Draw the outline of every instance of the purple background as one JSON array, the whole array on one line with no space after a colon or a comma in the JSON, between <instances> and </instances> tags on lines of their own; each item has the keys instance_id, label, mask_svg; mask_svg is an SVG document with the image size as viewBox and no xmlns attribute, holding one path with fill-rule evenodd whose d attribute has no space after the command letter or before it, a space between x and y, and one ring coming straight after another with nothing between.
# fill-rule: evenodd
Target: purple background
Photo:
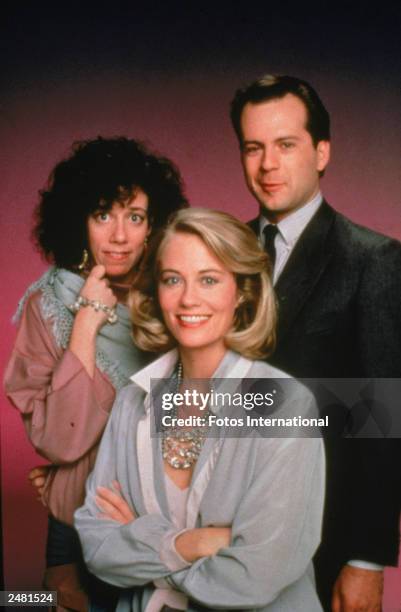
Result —
<instances>
[{"instance_id":1,"label":"purple background","mask_svg":"<svg viewBox=\"0 0 401 612\"><path fill-rule=\"evenodd\" d=\"M182 170L191 204L231 211L244 221L256 215L258 207L244 187L236 141L228 119L228 104L237 87L266 72L294 74L313 83L332 115L332 161L321 184L324 194L332 205L355 221L401 240L399 142L400 98L398 33L401 13L395 8L387 15L368 13L340 15L333 11L320 16L294 13L290 16L273 9L263 15L250 5L249 12L201 11L172 16L166 7L154 12L107 13L98 7L94 13L82 9L78 14L40 14L33 7L8 16L2 38L6 62L0 118L1 150L1 196L3 295L0 360L3 369L16 332L9 322L18 300L28 285L46 268L29 241L33 207L53 165L66 154L73 140L101 136L126 135L146 141L175 161ZM27 442L19 416L2 396L2 462L4 569L7 588L39 588L43 565L46 512L36 501L26 478L31 466L43 462ZM398 612L401 599L401 570L386 570L385 612Z\"/></svg>"}]
</instances>

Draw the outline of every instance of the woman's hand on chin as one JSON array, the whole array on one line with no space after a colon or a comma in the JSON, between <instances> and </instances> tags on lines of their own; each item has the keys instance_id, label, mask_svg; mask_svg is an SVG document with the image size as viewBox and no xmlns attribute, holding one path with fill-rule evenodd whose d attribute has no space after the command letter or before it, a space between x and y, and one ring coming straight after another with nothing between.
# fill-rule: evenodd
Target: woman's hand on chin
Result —
<instances>
[{"instance_id":1,"label":"woman's hand on chin","mask_svg":"<svg viewBox=\"0 0 401 612\"><path fill-rule=\"evenodd\" d=\"M116 481L112 482L113 489L101 486L97 487L97 494L95 498L97 505L101 511L98 517L102 518L111 519L122 524L128 524L136 518L130 507L121 495L121 485Z\"/></svg>"},{"instance_id":2,"label":"woman's hand on chin","mask_svg":"<svg viewBox=\"0 0 401 612\"><path fill-rule=\"evenodd\" d=\"M80 361L91 378L93 378L96 364L95 356L96 348L96 337L100 329L106 322L111 312L106 312L100 308L96 308L92 305L79 307L74 320L69 346L70 350ZM84 284L80 294L83 297L94 302L98 302L110 309L114 307L116 303L116 298L109 286L107 279L104 278L105 274L105 267L101 265L96 265L92 269Z\"/></svg>"},{"instance_id":3,"label":"woman's hand on chin","mask_svg":"<svg viewBox=\"0 0 401 612\"><path fill-rule=\"evenodd\" d=\"M105 276L106 270L103 265L95 265L90 272L81 290L80 295L85 298L94 302L97 301L108 308L112 308L117 304L117 299L109 285L109 282ZM109 314L101 309L96 310L92 307L85 307L80 309L79 313L81 317L84 317L88 326L94 327L96 332L107 322Z\"/></svg>"}]
</instances>

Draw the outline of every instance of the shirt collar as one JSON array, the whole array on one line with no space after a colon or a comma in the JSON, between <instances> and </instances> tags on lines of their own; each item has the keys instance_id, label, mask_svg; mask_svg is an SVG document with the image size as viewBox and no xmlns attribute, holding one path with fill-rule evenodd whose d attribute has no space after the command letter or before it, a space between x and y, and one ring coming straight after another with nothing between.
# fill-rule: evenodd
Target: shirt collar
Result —
<instances>
[{"instance_id":1,"label":"shirt collar","mask_svg":"<svg viewBox=\"0 0 401 612\"><path fill-rule=\"evenodd\" d=\"M288 247L292 247L298 239L301 234L324 200L320 191L312 199L300 208L290 214L277 224L277 227L282 238ZM261 240L263 244L263 229L271 223L261 214L259 217L259 230Z\"/></svg>"},{"instance_id":2,"label":"shirt collar","mask_svg":"<svg viewBox=\"0 0 401 612\"><path fill-rule=\"evenodd\" d=\"M147 393L149 393L151 388L151 379L159 379L166 378L171 376L177 363L178 357L178 351L176 348L171 350L153 362L130 377L130 380ZM247 373L252 365L252 361L228 349L213 375L213 378L222 379L227 377L238 379L246 377Z\"/></svg>"},{"instance_id":3,"label":"shirt collar","mask_svg":"<svg viewBox=\"0 0 401 612\"><path fill-rule=\"evenodd\" d=\"M130 379L133 382L147 393L150 393L150 387L151 379L159 379L167 377L171 375L177 363L178 357L178 353L177 349L172 349L154 361L144 368L135 373Z\"/></svg>"}]
</instances>

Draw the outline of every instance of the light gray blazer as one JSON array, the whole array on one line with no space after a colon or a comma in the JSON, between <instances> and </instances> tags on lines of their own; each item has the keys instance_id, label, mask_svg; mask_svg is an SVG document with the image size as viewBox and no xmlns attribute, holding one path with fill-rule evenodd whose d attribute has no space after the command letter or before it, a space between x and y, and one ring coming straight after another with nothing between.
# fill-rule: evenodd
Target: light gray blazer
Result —
<instances>
[{"instance_id":1,"label":"light gray blazer","mask_svg":"<svg viewBox=\"0 0 401 612\"><path fill-rule=\"evenodd\" d=\"M174 349L132 377L133 383L119 393L101 443L94 470L88 480L85 504L74 515L89 570L105 581L124 588L135 587L121 595L117 612L140 612L160 609L164 603L185 602L189 611L194 610L191 599L211 610L256 609L271 612L317 612L321 610L315 590L311 559L319 543L324 491L324 453L320 438L266 438L256 434L238 438L207 438L195 468L187 501L187 528L207 526L232 526L232 540L229 547L221 549L215 556L203 558L190 565L176 553L173 540L180 532L171 519L166 496L160 439L151 436L150 379L170 376L178 359ZM94 498L97 485L110 486L113 479L119 480L125 499L138 517L126 526L100 517ZM228 350L214 377L223 378L280 378L288 376L263 362L252 362ZM297 415L309 415L315 400L305 386L295 383L296 393L284 401L293 406Z\"/></svg>"}]
</instances>

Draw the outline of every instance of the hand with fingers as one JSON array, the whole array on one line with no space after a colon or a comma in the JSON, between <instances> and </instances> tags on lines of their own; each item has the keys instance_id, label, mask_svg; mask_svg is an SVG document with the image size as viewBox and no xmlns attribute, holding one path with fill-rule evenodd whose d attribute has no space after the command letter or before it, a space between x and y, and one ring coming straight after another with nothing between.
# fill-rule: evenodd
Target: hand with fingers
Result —
<instances>
[{"instance_id":1,"label":"hand with fingers","mask_svg":"<svg viewBox=\"0 0 401 612\"><path fill-rule=\"evenodd\" d=\"M108 281L105 277L105 267L102 265L96 265L92 269L88 276L77 300L71 307L76 313L69 344L69 348L81 362L87 371L90 377L93 377L95 369L96 338L99 331L106 322L110 320L110 316L117 301L116 297L110 287ZM91 302L85 306L80 303L80 297Z\"/></svg>"},{"instance_id":2,"label":"hand with fingers","mask_svg":"<svg viewBox=\"0 0 401 612\"><path fill-rule=\"evenodd\" d=\"M216 555L220 549L230 546L232 532L231 527L218 527L210 526L205 527L190 529L182 533L176 538L175 543L176 550L183 558L192 563L201 558Z\"/></svg>"},{"instance_id":3,"label":"hand with fingers","mask_svg":"<svg viewBox=\"0 0 401 612\"><path fill-rule=\"evenodd\" d=\"M110 315L110 310L114 308L117 302L117 299L113 292L105 275L106 270L103 265L96 265L91 270L79 295L90 302L91 306L87 307L81 308L79 312L80 316L85 318L88 322L91 321L98 331L107 321ZM97 302L109 311L100 308L96 308L92 305Z\"/></svg>"},{"instance_id":4,"label":"hand with fingers","mask_svg":"<svg viewBox=\"0 0 401 612\"><path fill-rule=\"evenodd\" d=\"M38 495L38 501L44 503L42 498L44 491L46 481L48 476L51 469L51 465L43 465L41 466L37 466L29 472L28 479L33 487L35 488Z\"/></svg>"},{"instance_id":5,"label":"hand with fingers","mask_svg":"<svg viewBox=\"0 0 401 612\"><path fill-rule=\"evenodd\" d=\"M136 519L135 515L130 507L124 499L121 492L121 485L116 481L112 481L112 488L109 488L101 486L97 487L97 494L95 498L97 505L101 511L99 517L113 520L123 524L127 524Z\"/></svg>"},{"instance_id":6,"label":"hand with fingers","mask_svg":"<svg viewBox=\"0 0 401 612\"><path fill-rule=\"evenodd\" d=\"M334 587L332 601L332 612L381 612L382 608L383 584L383 571L371 570L347 565L342 568Z\"/></svg>"}]
</instances>

